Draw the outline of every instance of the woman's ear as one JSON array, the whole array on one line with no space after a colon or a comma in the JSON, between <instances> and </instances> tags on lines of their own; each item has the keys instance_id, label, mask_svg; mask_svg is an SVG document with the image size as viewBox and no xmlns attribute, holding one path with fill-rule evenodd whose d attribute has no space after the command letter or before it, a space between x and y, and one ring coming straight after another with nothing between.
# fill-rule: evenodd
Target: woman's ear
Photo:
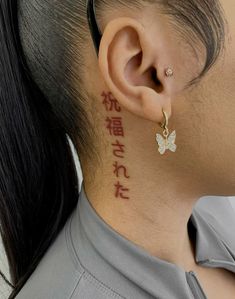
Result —
<instances>
[{"instance_id":1,"label":"woman's ear","mask_svg":"<svg viewBox=\"0 0 235 299\"><path fill-rule=\"evenodd\" d=\"M153 29L145 27L137 20L129 17L119 17L109 22L105 28L102 37L99 52L99 66L105 82L108 88L119 102L130 112L155 122L163 122L162 108L166 111L169 117L171 116L172 97L179 89L173 77L166 77L166 70L173 62L175 57L171 57L172 51L165 50L166 40L169 36L165 36L161 28Z\"/></svg>"}]
</instances>

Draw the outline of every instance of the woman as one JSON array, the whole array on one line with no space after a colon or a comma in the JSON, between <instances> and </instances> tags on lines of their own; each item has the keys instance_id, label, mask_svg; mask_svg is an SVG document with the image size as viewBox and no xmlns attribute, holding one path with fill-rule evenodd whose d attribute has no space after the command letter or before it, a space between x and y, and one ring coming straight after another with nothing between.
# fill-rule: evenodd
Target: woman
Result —
<instances>
[{"instance_id":1,"label":"woman","mask_svg":"<svg viewBox=\"0 0 235 299\"><path fill-rule=\"evenodd\" d=\"M1 232L10 268L12 292L9 298L28 299L49 299L158 298L165 299L214 298L235 298L235 216L226 196L234 195L235 159L235 117L235 84L235 40L234 0L174 0L93 1L1 0L0 15L1 156L1 198ZM80 159L83 175L82 187L80 191L73 159L67 136L73 142Z\"/></svg>"}]
</instances>

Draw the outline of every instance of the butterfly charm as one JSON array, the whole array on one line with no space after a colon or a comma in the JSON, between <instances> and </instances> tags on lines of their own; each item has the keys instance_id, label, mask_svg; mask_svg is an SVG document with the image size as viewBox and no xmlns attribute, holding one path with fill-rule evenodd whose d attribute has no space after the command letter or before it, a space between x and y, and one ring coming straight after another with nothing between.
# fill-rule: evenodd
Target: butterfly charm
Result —
<instances>
[{"instance_id":1,"label":"butterfly charm","mask_svg":"<svg viewBox=\"0 0 235 299\"><path fill-rule=\"evenodd\" d=\"M164 138L163 136L157 133L156 136L156 140L157 142L159 147L158 150L161 155L163 155L167 149L168 149L173 152L175 152L177 147L175 143L176 135L176 131L174 130L169 136Z\"/></svg>"}]
</instances>

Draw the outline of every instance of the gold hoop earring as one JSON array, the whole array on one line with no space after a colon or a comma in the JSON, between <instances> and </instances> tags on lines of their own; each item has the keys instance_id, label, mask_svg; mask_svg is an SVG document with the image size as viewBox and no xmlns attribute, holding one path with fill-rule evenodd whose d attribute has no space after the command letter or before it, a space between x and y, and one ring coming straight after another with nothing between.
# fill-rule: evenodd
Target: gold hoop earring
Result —
<instances>
[{"instance_id":1,"label":"gold hoop earring","mask_svg":"<svg viewBox=\"0 0 235 299\"><path fill-rule=\"evenodd\" d=\"M156 140L158 144L159 147L158 150L161 155L163 155L166 151L168 149L173 152L175 152L177 147L175 143L176 135L176 131L174 130L169 136L168 121L168 117L166 112L162 109L162 110L164 117L164 123L160 124L160 127L164 129L163 132L163 136L157 133L156 134Z\"/></svg>"}]
</instances>

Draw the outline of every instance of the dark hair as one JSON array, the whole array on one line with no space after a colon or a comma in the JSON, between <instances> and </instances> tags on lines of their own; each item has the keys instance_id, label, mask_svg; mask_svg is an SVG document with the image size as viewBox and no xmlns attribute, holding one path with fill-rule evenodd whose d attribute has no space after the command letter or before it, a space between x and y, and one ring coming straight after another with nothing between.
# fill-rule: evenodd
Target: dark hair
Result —
<instances>
[{"instance_id":1,"label":"dark hair","mask_svg":"<svg viewBox=\"0 0 235 299\"><path fill-rule=\"evenodd\" d=\"M11 280L10 284L15 288L10 297L12 299L35 268L45 251L61 230L70 214L76 206L78 195L78 179L66 132L54 114L51 106L32 79L25 63L17 31L17 9L14 0L1 1L0 12L0 131L0 205L1 234L9 265Z\"/></svg>"},{"instance_id":2,"label":"dark hair","mask_svg":"<svg viewBox=\"0 0 235 299\"><path fill-rule=\"evenodd\" d=\"M9 283L2 272L2 277L14 288L9 298L14 298L38 264L48 248L60 231L77 204L79 183L68 139L68 135L79 154L86 161L91 160L96 154L93 128L88 121L86 105L88 104L89 91L85 91L82 87L84 83L83 76L85 68L83 55L89 41L85 1L66 0L62 1L37 0L25 1L1 0L0 5L0 144L0 229L9 265L11 281ZM200 39L206 48L207 58L202 75L212 66L221 50L224 42L224 22L221 9L217 0L198 0L146 1L98 0L96 5L99 22L106 10L121 6L141 8L143 5L154 4L160 5L165 13L169 14L185 35L189 41L192 32L195 39ZM76 56L79 72L76 72L70 61ZM75 80L78 87L73 86Z\"/></svg>"}]
</instances>

